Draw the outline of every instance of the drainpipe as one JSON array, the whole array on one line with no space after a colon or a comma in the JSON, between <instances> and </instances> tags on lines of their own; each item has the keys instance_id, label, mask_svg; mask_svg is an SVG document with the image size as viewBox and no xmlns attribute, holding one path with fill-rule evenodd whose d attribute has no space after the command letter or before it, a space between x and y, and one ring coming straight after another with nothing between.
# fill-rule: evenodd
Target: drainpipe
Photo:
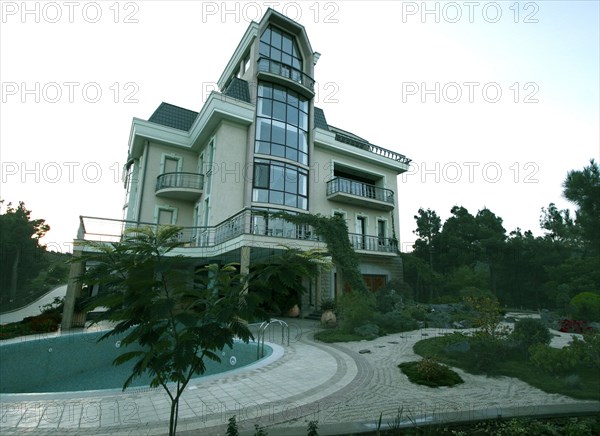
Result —
<instances>
[{"instance_id":1,"label":"drainpipe","mask_svg":"<svg viewBox=\"0 0 600 436\"><path fill-rule=\"evenodd\" d=\"M146 183L146 176L148 161L148 157L149 141L145 141L143 154L144 158L144 164L143 171L138 180L142 182L141 184L138 205L137 223L139 224L141 220L142 202L143 201L144 187Z\"/></svg>"}]
</instances>

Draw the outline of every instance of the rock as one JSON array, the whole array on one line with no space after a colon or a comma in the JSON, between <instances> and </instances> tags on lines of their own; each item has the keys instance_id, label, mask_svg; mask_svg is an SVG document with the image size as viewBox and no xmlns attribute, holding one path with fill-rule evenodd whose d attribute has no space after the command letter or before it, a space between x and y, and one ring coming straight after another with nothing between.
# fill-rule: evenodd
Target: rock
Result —
<instances>
[{"instance_id":1,"label":"rock","mask_svg":"<svg viewBox=\"0 0 600 436\"><path fill-rule=\"evenodd\" d=\"M371 353L371 351L367 349L365 349L357 351L360 353L358 354L367 354Z\"/></svg>"}]
</instances>

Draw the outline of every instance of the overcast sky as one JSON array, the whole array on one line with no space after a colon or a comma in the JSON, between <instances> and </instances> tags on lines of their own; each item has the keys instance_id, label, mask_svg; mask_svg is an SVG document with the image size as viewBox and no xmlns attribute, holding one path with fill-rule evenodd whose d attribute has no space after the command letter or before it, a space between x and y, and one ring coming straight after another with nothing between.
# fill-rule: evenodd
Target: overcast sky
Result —
<instances>
[{"instance_id":1,"label":"overcast sky","mask_svg":"<svg viewBox=\"0 0 600 436\"><path fill-rule=\"evenodd\" d=\"M454 204L465 206L473 214L485 206L501 217L508 232L518 227L539 234L540 209L555 201L561 208L570 206L561 196L561 184L568 170L581 169L600 154L599 1L473 2L330 2L272 2L274 8L305 25L313 50L322 53L315 70L318 94L315 104L324 110L329 124L348 130L376 144L413 158L410 172L399 178L398 209L403 252L414 243L414 216L420 207L434 209L445 220ZM0 114L0 197L15 204L22 199L36 218L44 218L52 229L43 241L53 250L67 251L77 230L79 215L121 218L125 193L120 178L125 161L132 117L147 119L162 101L199 111L207 94L215 85L250 21L259 20L269 3L263 2L203 2L188 1L2 2L0 29L0 80L2 87Z\"/></svg>"}]
</instances>

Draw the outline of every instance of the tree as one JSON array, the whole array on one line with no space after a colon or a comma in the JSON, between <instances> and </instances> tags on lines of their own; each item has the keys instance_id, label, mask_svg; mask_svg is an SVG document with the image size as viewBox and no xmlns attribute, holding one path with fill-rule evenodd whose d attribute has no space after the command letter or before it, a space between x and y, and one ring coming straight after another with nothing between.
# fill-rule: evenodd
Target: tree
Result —
<instances>
[{"instance_id":1,"label":"tree","mask_svg":"<svg viewBox=\"0 0 600 436\"><path fill-rule=\"evenodd\" d=\"M127 388L135 378L145 373L151 374L151 387L163 386L171 401L169 435L175 435L180 397L192 377L205 372L205 359L220 361L218 352L226 346L232 347L236 336L247 343L252 336L244 317L253 314L258 302L253 294L246 292L246 278L238 273L233 265L219 266L212 264L195 271L193 260L172 253L181 243L176 240L181 228L173 226L161 226L155 231L148 227L126 230L121 241L108 245L100 243L88 243L88 250L80 258L90 267L80 279L87 285L100 284L105 295L93 302L92 306L104 306L109 308L100 319L115 322L115 327L99 339L103 340L117 334L124 334L123 345L138 344L134 351L126 351L114 360L116 365L136 359L131 375L124 381L123 390Z\"/></svg>"},{"instance_id":2,"label":"tree","mask_svg":"<svg viewBox=\"0 0 600 436\"><path fill-rule=\"evenodd\" d=\"M563 185L563 194L565 198L578 206L576 213L576 225L582 237L587 243L593 253L600 253L600 168L597 162L591 158L590 165L580 171L578 170L569 171Z\"/></svg>"},{"instance_id":3,"label":"tree","mask_svg":"<svg viewBox=\"0 0 600 436\"><path fill-rule=\"evenodd\" d=\"M0 289L3 294L9 294L10 301L17 297L17 289L25 287L27 280L35 276L44 264L42 255L45 251L45 247L40 244L40 240L50 229L43 219L31 219L31 211L26 209L25 204L21 201L16 209L12 207L12 203L8 203L5 213L0 215ZM0 207L4 201L0 200Z\"/></svg>"},{"instance_id":4,"label":"tree","mask_svg":"<svg viewBox=\"0 0 600 436\"><path fill-rule=\"evenodd\" d=\"M436 213L436 212L430 209L425 210L419 207L418 214L414 216L417 225L417 229L413 231L420 238L414 243L415 254L422 253L421 256L425 255L431 268L433 269L433 254L435 249L434 244L440 232L441 226L441 219Z\"/></svg>"},{"instance_id":5,"label":"tree","mask_svg":"<svg viewBox=\"0 0 600 436\"><path fill-rule=\"evenodd\" d=\"M568 209L558 210L554 203L550 203L547 209L543 208L541 209L542 214L540 218L540 227L548 232L547 236L554 241L561 242L565 242L571 240L574 235L574 224Z\"/></svg>"}]
</instances>

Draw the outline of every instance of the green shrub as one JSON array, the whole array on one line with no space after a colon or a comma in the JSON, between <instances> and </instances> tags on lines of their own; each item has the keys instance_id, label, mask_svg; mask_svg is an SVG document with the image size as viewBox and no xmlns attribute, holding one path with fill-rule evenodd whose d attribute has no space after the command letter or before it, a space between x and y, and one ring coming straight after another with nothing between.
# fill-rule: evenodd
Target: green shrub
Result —
<instances>
[{"instance_id":1,"label":"green shrub","mask_svg":"<svg viewBox=\"0 0 600 436\"><path fill-rule=\"evenodd\" d=\"M371 323L367 323L354 329L354 332L362 337L366 338L367 339L374 339L378 337L379 335L379 327L376 325Z\"/></svg>"},{"instance_id":2,"label":"green shrub","mask_svg":"<svg viewBox=\"0 0 600 436\"><path fill-rule=\"evenodd\" d=\"M574 353L581 364L593 368L600 369L600 333L584 334L582 340L574 336L573 337L573 342L567 347Z\"/></svg>"},{"instance_id":3,"label":"green shrub","mask_svg":"<svg viewBox=\"0 0 600 436\"><path fill-rule=\"evenodd\" d=\"M537 367L552 374L559 375L564 375L573 372L578 363L578 359L577 355L569 346L561 349L553 348L546 345L538 344L530 346L529 353L531 362Z\"/></svg>"},{"instance_id":4,"label":"green shrub","mask_svg":"<svg viewBox=\"0 0 600 436\"><path fill-rule=\"evenodd\" d=\"M339 300L338 308L339 314L339 323L341 331L347 333L354 333L355 329L373 321L375 313L375 296L371 293L365 293L357 291L353 291L344 294Z\"/></svg>"},{"instance_id":5,"label":"green shrub","mask_svg":"<svg viewBox=\"0 0 600 436\"><path fill-rule=\"evenodd\" d=\"M577 318L588 321L600 321L600 295L592 292L584 292L578 294L571 299L570 304L573 310L573 315Z\"/></svg>"},{"instance_id":6,"label":"green shrub","mask_svg":"<svg viewBox=\"0 0 600 436\"><path fill-rule=\"evenodd\" d=\"M414 330L418 329L418 323L404 312L394 311L376 315L375 320L376 324L379 325L383 333L389 334L394 333Z\"/></svg>"},{"instance_id":7,"label":"green shrub","mask_svg":"<svg viewBox=\"0 0 600 436\"><path fill-rule=\"evenodd\" d=\"M552 338L552 335L549 330L540 320L529 318L524 318L516 322L514 329L509 339L515 342L522 350L528 350L533 344L538 344L549 345Z\"/></svg>"},{"instance_id":8,"label":"green shrub","mask_svg":"<svg viewBox=\"0 0 600 436\"><path fill-rule=\"evenodd\" d=\"M420 361L407 362L397 365L412 383L424 385L432 387L447 386L451 386L464 382L459 375L448 367L439 363L433 358L425 358Z\"/></svg>"}]
</instances>

